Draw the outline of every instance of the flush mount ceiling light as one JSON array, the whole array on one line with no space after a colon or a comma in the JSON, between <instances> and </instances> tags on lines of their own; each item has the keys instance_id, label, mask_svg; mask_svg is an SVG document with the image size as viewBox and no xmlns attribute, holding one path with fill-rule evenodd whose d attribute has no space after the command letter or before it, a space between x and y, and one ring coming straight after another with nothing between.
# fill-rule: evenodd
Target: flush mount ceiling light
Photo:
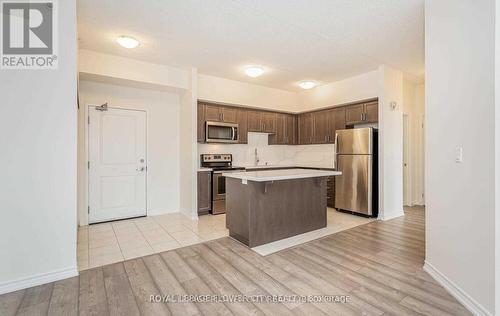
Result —
<instances>
[{"instance_id":1,"label":"flush mount ceiling light","mask_svg":"<svg viewBox=\"0 0 500 316\"><path fill-rule=\"evenodd\" d=\"M301 83L300 81L298 85L303 89L310 89L314 88L317 84L316 82L310 81L302 81Z\"/></svg>"},{"instance_id":2,"label":"flush mount ceiling light","mask_svg":"<svg viewBox=\"0 0 500 316\"><path fill-rule=\"evenodd\" d=\"M245 69L245 73L250 77L255 78L260 76L264 73L264 69L262 67L256 66L250 66Z\"/></svg>"},{"instance_id":3,"label":"flush mount ceiling light","mask_svg":"<svg viewBox=\"0 0 500 316\"><path fill-rule=\"evenodd\" d=\"M127 36L121 36L116 39L117 43L121 45L123 47L130 49L137 47L139 45L139 41L134 38Z\"/></svg>"}]
</instances>

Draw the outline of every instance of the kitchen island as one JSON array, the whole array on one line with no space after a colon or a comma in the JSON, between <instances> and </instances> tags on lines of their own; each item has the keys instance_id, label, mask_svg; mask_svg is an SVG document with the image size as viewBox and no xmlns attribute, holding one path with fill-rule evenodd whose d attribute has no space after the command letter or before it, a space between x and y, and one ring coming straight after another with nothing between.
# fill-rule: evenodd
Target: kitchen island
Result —
<instances>
[{"instance_id":1,"label":"kitchen island","mask_svg":"<svg viewBox=\"0 0 500 316\"><path fill-rule=\"evenodd\" d=\"M223 174L226 178L226 225L229 230L229 235L250 247L254 247L322 228L326 227L327 219L326 178L332 176L341 175L341 172L309 169L285 169L277 170L230 173Z\"/></svg>"}]
</instances>

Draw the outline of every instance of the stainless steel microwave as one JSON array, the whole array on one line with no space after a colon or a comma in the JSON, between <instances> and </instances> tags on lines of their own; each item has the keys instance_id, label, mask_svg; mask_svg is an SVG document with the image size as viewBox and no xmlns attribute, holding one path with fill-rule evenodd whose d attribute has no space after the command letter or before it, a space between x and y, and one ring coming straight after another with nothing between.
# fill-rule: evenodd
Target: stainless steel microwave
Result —
<instances>
[{"instance_id":1,"label":"stainless steel microwave","mask_svg":"<svg viewBox=\"0 0 500 316\"><path fill-rule=\"evenodd\" d=\"M208 121L206 123L206 136L205 141L208 143L238 143L238 124L234 123L228 123Z\"/></svg>"}]
</instances>

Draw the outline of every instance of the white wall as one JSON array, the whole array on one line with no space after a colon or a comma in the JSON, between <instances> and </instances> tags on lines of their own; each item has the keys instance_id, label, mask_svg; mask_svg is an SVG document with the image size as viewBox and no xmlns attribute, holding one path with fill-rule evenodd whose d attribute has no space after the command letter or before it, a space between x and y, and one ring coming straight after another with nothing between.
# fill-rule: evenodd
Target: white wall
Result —
<instances>
[{"instance_id":1,"label":"white wall","mask_svg":"<svg viewBox=\"0 0 500 316\"><path fill-rule=\"evenodd\" d=\"M76 275L76 237L77 233L76 196L77 109L76 104L76 11L75 0L59 1L59 66L57 70L20 70L0 71L0 94L2 98L0 106L0 145L2 149L0 156L0 163L3 167L0 179L0 206L2 217L0 221L0 248L2 253L0 263L0 294L11 291Z\"/></svg>"},{"instance_id":2,"label":"white wall","mask_svg":"<svg viewBox=\"0 0 500 316\"><path fill-rule=\"evenodd\" d=\"M189 90L184 93L181 97L180 124L180 150L181 154L180 167L180 212L185 215L193 219L197 219L197 173L199 157L197 153L197 70L193 67L190 72L190 85Z\"/></svg>"},{"instance_id":3,"label":"white wall","mask_svg":"<svg viewBox=\"0 0 500 316\"><path fill-rule=\"evenodd\" d=\"M495 10L493 0L475 1L430 0L425 2L426 52L426 175L426 269L431 272L456 295L477 314L493 314L495 301L494 283L495 193L495 136L494 53ZM463 147L463 163L455 163L456 149L459 145Z\"/></svg>"},{"instance_id":4,"label":"white wall","mask_svg":"<svg viewBox=\"0 0 500 316\"><path fill-rule=\"evenodd\" d=\"M497 122L500 122L500 0L496 0L495 5L496 8L495 13L495 214L495 226L495 243L496 247L495 264L496 267L495 272L496 279L495 284L495 290L496 296L495 309L496 315L500 315L500 124Z\"/></svg>"},{"instance_id":5,"label":"white wall","mask_svg":"<svg viewBox=\"0 0 500 316\"><path fill-rule=\"evenodd\" d=\"M403 73L400 71L387 66L382 65L379 69L379 167L379 218L386 220L395 217L403 215L403 172L402 168L403 156L403 118L402 114L403 98ZM397 106L394 110L390 107L392 102L395 102Z\"/></svg>"},{"instance_id":6,"label":"white wall","mask_svg":"<svg viewBox=\"0 0 500 316\"><path fill-rule=\"evenodd\" d=\"M377 97L379 93L378 88L378 71L375 70L370 72L365 73L342 80L319 86L313 89L303 91L299 93L300 102L301 106L299 111L302 112L314 109L360 101Z\"/></svg>"},{"instance_id":7,"label":"white wall","mask_svg":"<svg viewBox=\"0 0 500 316\"><path fill-rule=\"evenodd\" d=\"M89 105L100 105L106 102L112 107L142 110L147 111L147 154L148 160L147 195L148 215L155 215L179 211L179 163L180 159L179 140L179 129L180 99L178 94L160 91L139 89L89 81L80 81L79 92L81 108L79 114L79 184L78 192L79 202L79 219L80 225L86 225L88 221L86 208L88 199L86 190L87 164L87 154L85 146L85 137L87 130L85 107Z\"/></svg>"},{"instance_id":8,"label":"white wall","mask_svg":"<svg viewBox=\"0 0 500 316\"><path fill-rule=\"evenodd\" d=\"M403 85L403 112L408 115L409 124L408 129L409 154L408 161L409 189L408 203L408 205L424 205L424 200L423 196L424 190L424 129L423 125L424 121L425 104L424 99L424 84L415 83L408 80L404 80Z\"/></svg>"},{"instance_id":9,"label":"white wall","mask_svg":"<svg viewBox=\"0 0 500 316\"><path fill-rule=\"evenodd\" d=\"M250 106L258 108L263 108L283 111L296 112L301 111L302 108L297 93L288 91L261 86L202 74L198 74L198 98L202 100L209 101Z\"/></svg>"},{"instance_id":10,"label":"white wall","mask_svg":"<svg viewBox=\"0 0 500 316\"><path fill-rule=\"evenodd\" d=\"M113 55L105 54L87 50L79 50L78 62L80 75L88 79L108 80L115 83L125 84L126 83L132 84L136 83L139 86L145 86L153 87L157 89L163 89L167 87L179 89L188 89L190 85L190 75L187 70L180 68L150 63Z\"/></svg>"}]
</instances>

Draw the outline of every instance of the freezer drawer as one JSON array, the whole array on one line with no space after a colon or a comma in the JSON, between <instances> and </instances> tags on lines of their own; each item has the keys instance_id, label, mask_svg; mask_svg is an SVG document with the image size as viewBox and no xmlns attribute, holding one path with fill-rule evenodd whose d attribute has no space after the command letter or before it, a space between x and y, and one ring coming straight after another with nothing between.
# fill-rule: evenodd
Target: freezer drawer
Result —
<instances>
[{"instance_id":1,"label":"freezer drawer","mask_svg":"<svg viewBox=\"0 0 500 316\"><path fill-rule=\"evenodd\" d=\"M357 129L338 130L336 133L336 154L354 154L369 155L373 154L373 128L359 128Z\"/></svg>"},{"instance_id":2,"label":"freezer drawer","mask_svg":"<svg viewBox=\"0 0 500 316\"><path fill-rule=\"evenodd\" d=\"M373 194L372 179L372 175L373 159L372 155L337 155L338 170L342 172L342 175L336 177L335 190L335 208L360 213L367 215L373 215L372 194Z\"/></svg>"}]
</instances>

